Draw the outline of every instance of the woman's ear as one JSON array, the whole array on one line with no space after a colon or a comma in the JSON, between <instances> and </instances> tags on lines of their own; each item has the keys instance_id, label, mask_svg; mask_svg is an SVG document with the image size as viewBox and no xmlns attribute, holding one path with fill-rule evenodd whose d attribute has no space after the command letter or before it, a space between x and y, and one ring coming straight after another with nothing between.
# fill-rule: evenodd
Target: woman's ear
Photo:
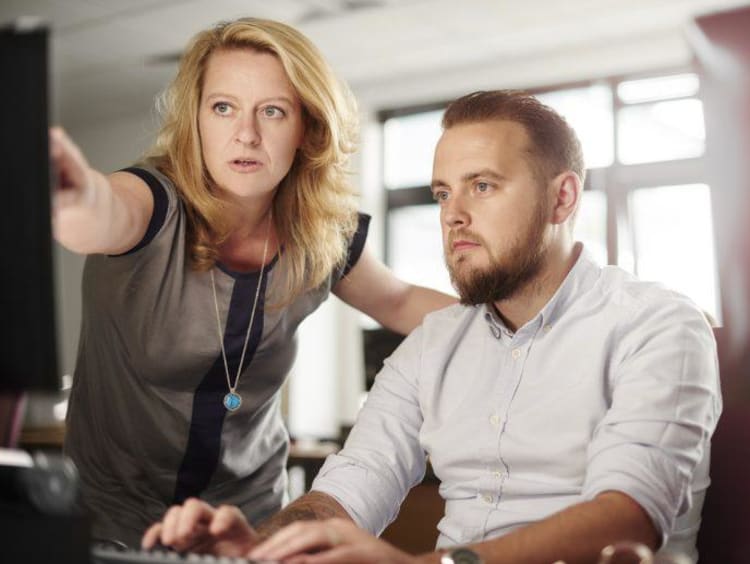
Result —
<instances>
[{"instance_id":1,"label":"woman's ear","mask_svg":"<svg viewBox=\"0 0 750 564\"><path fill-rule=\"evenodd\" d=\"M581 180L575 172L571 171L565 171L554 178L552 182L553 188L554 206L551 220L553 224L560 224L564 223L573 216L578 206L581 196L583 188Z\"/></svg>"}]
</instances>

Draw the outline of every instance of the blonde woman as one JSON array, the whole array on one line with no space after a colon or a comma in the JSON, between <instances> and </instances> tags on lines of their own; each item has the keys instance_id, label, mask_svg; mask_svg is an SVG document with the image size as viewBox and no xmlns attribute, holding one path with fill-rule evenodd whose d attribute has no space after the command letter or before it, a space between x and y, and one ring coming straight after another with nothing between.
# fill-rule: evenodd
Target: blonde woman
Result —
<instances>
[{"instance_id":1,"label":"blonde woman","mask_svg":"<svg viewBox=\"0 0 750 564\"><path fill-rule=\"evenodd\" d=\"M332 293L392 329L404 333L417 326L426 312L451 304L454 298L401 282L364 248L369 218L357 213L355 196L346 179L346 161L354 146L356 109L348 90L338 82L316 48L296 30L277 22L247 18L217 25L198 34L190 44L163 102L163 129L144 162L106 177L93 170L61 129L51 130L51 149L59 174L53 218L55 238L72 251L88 254L83 279L84 300L80 347L70 401L65 449L80 469L84 507L94 515L94 536L137 545L146 527L172 505L194 495L214 504L237 504L253 524L280 510L284 497L288 437L279 411L280 388L294 360L296 327Z\"/></svg>"}]
</instances>

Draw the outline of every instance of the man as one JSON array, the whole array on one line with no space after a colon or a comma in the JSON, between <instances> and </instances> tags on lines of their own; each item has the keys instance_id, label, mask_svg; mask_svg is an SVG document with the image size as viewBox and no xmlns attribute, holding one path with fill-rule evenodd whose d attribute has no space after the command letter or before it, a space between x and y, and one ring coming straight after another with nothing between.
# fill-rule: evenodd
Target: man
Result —
<instances>
[{"instance_id":1,"label":"man","mask_svg":"<svg viewBox=\"0 0 750 564\"><path fill-rule=\"evenodd\" d=\"M309 562L414 562L415 558L370 535L380 533L395 516L408 490L422 479L428 455L446 501L437 552L421 555L417 560L438 563L448 547L463 546L470 550L447 552L447 561L524 562L593 562L606 545L623 539L680 552L696 559L695 542L708 476L709 441L721 410L715 342L703 314L687 299L656 284L640 282L617 268L597 266L573 239L572 229L585 175L580 144L565 120L532 97L512 90L473 93L450 104L443 118L444 132L436 149L432 189L440 208L446 262L462 303L429 315L384 365L342 452L329 457L308 493L254 532L233 508L212 509L197 499L173 509L144 536L144 547L160 542L180 548L280 560L292 557Z\"/></svg>"}]
</instances>

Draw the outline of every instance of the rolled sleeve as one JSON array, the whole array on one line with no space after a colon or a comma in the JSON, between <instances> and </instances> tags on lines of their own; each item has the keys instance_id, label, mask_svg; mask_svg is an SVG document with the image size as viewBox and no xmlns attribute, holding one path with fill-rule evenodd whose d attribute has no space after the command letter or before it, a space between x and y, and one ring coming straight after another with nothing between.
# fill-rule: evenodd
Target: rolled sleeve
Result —
<instances>
[{"instance_id":1,"label":"rolled sleeve","mask_svg":"<svg viewBox=\"0 0 750 564\"><path fill-rule=\"evenodd\" d=\"M426 467L426 455L419 441L419 433L423 420L418 398L417 384L421 329L417 329L405 340L380 371L343 449L337 454L329 456L312 485L312 489L330 495L342 505L359 526L378 536L395 517L408 491L423 478Z\"/></svg>"},{"instance_id":2,"label":"rolled sleeve","mask_svg":"<svg viewBox=\"0 0 750 564\"><path fill-rule=\"evenodd\" d=\"M607 490L620 491L632 497L650 516L665 543L677 517L689 509L692 501L690 486L695 469L706 451L721 409L715 342L710 328L700 312L682 299L671 299L666 307L645 308L634 316L633 323L620 337L613 372L609 377L612 387L612 405L597 428L588 450L588 466L583 492L585 498L590 499Z\"/></svg>"}]
</instances>

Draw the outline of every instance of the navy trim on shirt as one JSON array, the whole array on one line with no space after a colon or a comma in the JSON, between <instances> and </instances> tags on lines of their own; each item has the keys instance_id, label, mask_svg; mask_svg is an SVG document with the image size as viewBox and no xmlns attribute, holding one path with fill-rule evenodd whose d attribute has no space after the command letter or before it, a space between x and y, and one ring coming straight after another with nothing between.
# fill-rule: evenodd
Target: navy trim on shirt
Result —
<instances>
[{"instance_id":1,"label":"navy trim on shirt","mask_svg":"<svg viewBox=\"0 0 750 564\"><path fill-rule=\"evenodd\" d=\"M358 213L358 224L357 229L349 246L345 267L342 274L342 277L346 276L357 263L363 251L367 237L371 216L363 213Z\"/></svg>"},{"instance_id":2,"label":"navy trim on shirt","mask_svg":"<svg viewBox=\"0 0 750 564\"><path fill-rule=\"evenodd\" d=\"M200 383L194 394L191 420L186 449L176 477L173 503L180 504L190 497L197 497L206 489L217 467L220 457L222 427L227 411L223 404L223 398L229 392L223 359L220 352L215 361ZM264 326L264 308L266 288L268 278L267 271L263 271L263 279L259 281L260 271L235 279L224 331L224 344L231 383L234 385L251 313L249 305L253 303L258 284L261 284L256 314L251 329L242 369L250 365L261 340ZM243 378L249 378L252 374L246 373Z\"/></svg>"},{"instance_id":3,"label":"navy trim on shirt","mask_svg":"<svg viewBox=\"0 0 750 564\"><path fill-rule=\"evenodd\" d=\"M121 170L135 175L145 182L150 187L154 202L154 208L146 232L141 240L131 249L123 253L114 256L121 256L133 253L144 247L152 241L165 222L168 209L168 198L166 190L158 179L148 171L137 167L129 167Z\"/></svg>"}]
</instances>

